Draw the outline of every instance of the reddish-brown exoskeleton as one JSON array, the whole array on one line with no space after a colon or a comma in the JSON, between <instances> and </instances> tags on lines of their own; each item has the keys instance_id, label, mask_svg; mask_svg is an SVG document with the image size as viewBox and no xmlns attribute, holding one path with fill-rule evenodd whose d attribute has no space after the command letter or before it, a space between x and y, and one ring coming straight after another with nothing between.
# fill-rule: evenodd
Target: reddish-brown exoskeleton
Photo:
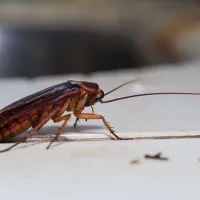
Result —
<instances>
[{"instance_id":1,"label":"reddish-brown exoskeleton","mask_svg":"<svg viewBox=\"0 0 200 200\"><path fill-rule=\"evenodd\" d=\"M97 102L104 103L108 103L128 98L151 95L178 94L200 95L200 93L177 93L173 92L161 93L149 93L133 95L110 100L106 101L103 101L104 96L131 82L136 81L134 80L130 81L121 85L105 94L102 89L100 89L97 83L82 81L78 81L70 80L63 83L55 85L51 87L45 89L23 98L7 106L0 111L0 142L6 141L26 131L32 127L32 129L25 137L22 141L17 142L10 147L1 151L0 152L4 152L9 150L22 142L26 142L31 136L45 125L48 121L52 119L55 123L63 121L63 123L56 135L48 146L47 149L51 146L52 143L58 139L71 116L71 112L70 114L63 115L65 111L72 112L77 119L97 119L102 120L104 124L110 132L116 139L120 139L107 122L103 116L95 114L92 106ZM84 107L91 107L94 113L83 113Z\"/></svg>"}]
</instances>

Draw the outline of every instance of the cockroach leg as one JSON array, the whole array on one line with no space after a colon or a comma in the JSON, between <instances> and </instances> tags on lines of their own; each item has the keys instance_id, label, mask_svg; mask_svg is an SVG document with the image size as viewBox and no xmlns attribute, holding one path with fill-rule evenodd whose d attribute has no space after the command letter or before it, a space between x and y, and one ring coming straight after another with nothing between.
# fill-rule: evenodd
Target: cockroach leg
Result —
<instances>
[{"instance_id":1,"label":"cockroach leg","mask_svg":"<svg viewBox=\"0 0 200 200\"><path fill-rule=\"evenodd\" d=\"M43 112L40 118L39 122L43 119L47 117L49 114L49 110L52 109L52 105L50 105L46 107Z\"/></svg>"},{"instance_id":2,"label":"cockroach leg","mask_svg":"<svg viewBox=\"0 0 200 200\"><path fill-rule=\"evenodd\" d=\"M76 118L76 120L74 124L74 125L75 130L77 126L77 122L79 121L79 118ZM92 112L92 114L94 114L94 110L93 106L91 106ZM84 120L87 122L87 119Z\"/></svg>"},{"instance_id":3,"label":"cockroach leg","mask_svg":"<svg viewBox=\"0 0 200 200\"><path fill-rule=\"evenodd\" d=\"M92 105L91 104L92 114L94 114L94 109Z\"/></svg>"},{"instance_id":4,"label":"cockroach leg","mask_svg":"<svg viewBox=\"0 0 200 200\"><path fill-rule=\"evenodd\" d=\"M115 134L114 130L112 130L112 129L106 121L103 116L95 114L85 113L82 113L78 114L74 114L77 118L82 119L88 119L86 120L91 119L101 119L106 127L110 132L111 134L115 136L118 140L119 140L123 139L121 138Z\"/></svg>"},{"instance_id":5,"label":"cockroach leg","mask_svg":"<svg viewBox=\"0 0 200 200\"><path fill-rule=\"evenodd\" d=\"M53 109L52 108L52 105L50 105L46 107L42 113L42 116L41 114L40 118L36 124L32 125L32 128L34 128L45 118L49 115L49 110ZM40 129L36 130L39 131L39 130ZM42 128L41 126L40 128Z\"/></svg>"},{"instance_id":6,"label":"cockroach leg","mask_svg":"<svg viewBox=\"0 0 200 200\"><path fill-rule=\"evenodd\" d=\"M74 124L74 129L76 129L77 125L78 120L79 122L79 118L76 118L76 120Z\"/></svg>"},{"instance_id":7,"label":"cockroach leg","mask_svg":"<svg viewBox=\"0 0 200 200\"><path fill-rule=\"evenodd\" d=\"M60 128L59 129L59 130L56 135L47 147L46 149L49 149L50 147L53 143L54 142L58 140L59 138L59 137L63 131L67 123L71 116L71 114L67 114L67 115L61 117L57 117L52 120L56 123L64 120L64 122Z\"/></svg>"},{"instance_id":8,"label":"cockroach leg","mask_svg":"<svg viewBox=\"0 0 200 200\"><path fill-rule=\"evenodd\" d=\"M55 109L47 116L47 117L42 120L41 121L38 125L33 128L21 141L17 142L13 145L5 149L0 151L0 153L2 153L10 150L19 144L27 141L28 137L29 138L43 126L57 113L60 108L59 107Z\"/></svg>"}]
</instances>

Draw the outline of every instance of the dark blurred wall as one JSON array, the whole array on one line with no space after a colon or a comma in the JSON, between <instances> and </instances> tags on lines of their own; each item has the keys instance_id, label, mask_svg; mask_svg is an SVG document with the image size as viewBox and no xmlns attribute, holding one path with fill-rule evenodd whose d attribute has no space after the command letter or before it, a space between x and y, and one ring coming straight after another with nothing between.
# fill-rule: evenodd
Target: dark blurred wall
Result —
<instances>
[{"instance_id":1,"label":"dark blurred wall","mask_svg":"<svg viewBox=\"0 0 200 200\"><path fill-rule=\"evenodd\" d=\"M111 70L121 68L133 68L140 65L140 56L138 52L134 50L133 41L129 38L123 36L115 32L104 32L92 30L85 28L82 29L74 27L51 28L43 26L26 27L20 26L13 28L1 28L0 35L0 76L23 76L32 77L40 75L72 73L87 73L104 70Z\"/></svg>"},{"instance_id":2,"label":"dark blurred wall","mask_svg":"<svg viewBox=\"0 0 200 200\"><path fill-rule=\"evenodd\" d=\"M188 59L199 58L200 54L200 5L199 1L183 0L130 0L104 0L100 1L94 0L47 1L8 1L0 2L0 77L15 76L23 76L32 77L40 75L75 73L90 73L96 71L100 71L129 68L157 66L163 63L180 62Z\"/></svg>"}]
</instances>

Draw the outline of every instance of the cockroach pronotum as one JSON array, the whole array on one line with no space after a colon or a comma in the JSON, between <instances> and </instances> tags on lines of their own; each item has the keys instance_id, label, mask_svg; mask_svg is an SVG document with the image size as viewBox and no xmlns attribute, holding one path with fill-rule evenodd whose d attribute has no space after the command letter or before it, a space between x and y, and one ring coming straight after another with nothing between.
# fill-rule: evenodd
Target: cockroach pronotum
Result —
<instances>
[{"instance_id":1,"label":"cockroach pronotum","mask_svg":"<svg viewBox=\"0 0 200 200\"><path fill-rule=\"evenodd\" d=\"M23 98L3 108L0 112L0 142L4 142L16 136L21 134L31 128L30 132L21 140L17 142L8 148L1 151L0 152L4 152L9 150L19 144L24 142L45 125L48 121L52 119L55 123L63 121L62 125L58 131L55 136L47 147L48 150L52 143L58 140L72 114L78 119L83 119L87 120L92 119L97 119L102 120L105 126L114 137L119 140L124 138L120 138L114 131L107 122L103 116L94 113L93 105L98 102L102 103L102 104L135 97L139 97L153 95L167 95L171 94L192 95L200 95L200 93L169 92L159 93L149 93L137 94L104 101L103 102L103 98L107 95L125 85L136 80L136 79L125 83L104 94L104 90L100 89L98 84L93 82L80 81L70 80L50 87ZM83 113L84 107L91 107L93 112L91 113ZM63 115L65 111L73 113ZM76 127L77 120L75 124Z\"/></svg>"}]
</instances>

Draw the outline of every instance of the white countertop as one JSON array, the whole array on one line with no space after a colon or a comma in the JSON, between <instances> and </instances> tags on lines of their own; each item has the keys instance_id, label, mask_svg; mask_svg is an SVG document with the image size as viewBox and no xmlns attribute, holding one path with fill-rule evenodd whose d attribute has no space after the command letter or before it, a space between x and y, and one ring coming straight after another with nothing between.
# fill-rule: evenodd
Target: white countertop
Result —
<instances>
[{"instance_id":1,"label":"white countertop","mask_svg":"<svg viewBox=\"0 0 200 200\"><path fill-rule=\"evenodd\" d=\"M199 188L200 180L200 139L137 140L121 141L109 140L108 133L101 121L82 121L78 123L77 133L73 128L74 117L64 131L64 137L73 139L77 142L65 142L56 144L49 150L44 149L48 143L36 143L24 144L6 153L0 154L1 169L0 187L1 199L30 199L53 199L68 199L72 200L95 199L163 199L180 199L184 200L199 199L200 192ZM108 104L95 104L95 113L105 116L120 136L136 137L149 136L200 135L200 96L168 96L154 96L131 99ZM128 70L106 73L98 73L88 77L79 75L71 75L51 77L42 77L30 80L22 79L0 79L1 98L0 105L2 107L22 97L54 84L71 79L93 81L97 82L105 92L122 83L137 77L142 77L140 81L126 86L106 97L108 99L140 92L200 92L200 62L197 61L176 66L162 66L158 69L152 69L140 71ZM40 136L54 135L61 123L57 124L50 122L39 132ZM170 159L168 161L144 160L144 154L155 154L159 152ZM129 164L132 159L140 159L140 164ZM1 144L0 149L5 148L11 144ZM90 141L91 138L96 138L100 141ZM90 112L90 108L85 110Z\"/></svg>"}]
</instances>

